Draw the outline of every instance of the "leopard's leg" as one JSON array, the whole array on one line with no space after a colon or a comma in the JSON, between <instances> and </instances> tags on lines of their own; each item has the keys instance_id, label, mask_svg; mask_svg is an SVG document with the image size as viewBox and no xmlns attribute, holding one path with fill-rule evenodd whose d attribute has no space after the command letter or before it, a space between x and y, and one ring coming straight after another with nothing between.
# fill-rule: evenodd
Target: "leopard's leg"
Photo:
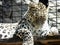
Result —
<instances>
[{"instance_id":1,"label":"leopard's leg","mask_svg":"<svg viewBox=\"0 0 60 45\"><path fill-rule=\"evenodd\" d=\"M49 36L58 35L59 33L57 28L55 27L48 26L50 25L47 23L47 20L43 26L42 30L41 31L41 36L47 36L48 35Z\"/></svg>"},{"instance_id":2,"label":"leopard's leg","mask_svg":"<svg viewBox=\"0 0 60 45\"><path fill-rule=\"evenodd\" d=\"M23 45L34 45L33 37L31 32L27 29L19 29L17 35L18 37L23 38Z\"/></svg>"}]
</instances>

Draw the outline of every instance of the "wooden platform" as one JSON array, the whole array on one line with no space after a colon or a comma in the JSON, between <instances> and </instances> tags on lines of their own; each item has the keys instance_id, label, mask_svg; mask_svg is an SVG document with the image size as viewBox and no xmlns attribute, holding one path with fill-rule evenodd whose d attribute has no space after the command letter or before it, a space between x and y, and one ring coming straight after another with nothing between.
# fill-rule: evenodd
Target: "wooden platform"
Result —
<instances>
[{"instance_id":1,"label":"wooden platform","mask_svg":"<svg viewBox=\"0 0 60 45\"><path fill-rule=\"evenodd\" d=\"M45 38L47 39L39 39L34 41L34 45L60 45L60 36L51 36L49 37ZM22 39L21 39L18 37L14 36L14 37L8 40L0 40L0 45L22 45Z\"/></svg>"},{"instance_id":2,"label":"wooden platform","mask_svg":"<svg viewBox=\"0 0 60 45\"><path fill-rule=\"evenodd\" d=\"M45 40L35 41L35 44L33 45L60 45L60 39L54 39L52 40L48 39L50 40ZM13 42L9 43L0 43L0 45L22 45L22 42L17 42L11 43Z\"/></svg>"},{"instance_id":3,"label":"wooden platform","mask_svg":"<svg viewBox=\"0 0 60 45\"><path fill-rule=\"evenodd\" d=\"M0 45L22 45L22 43L21 42L18 42L14 43L0 43Z\"/></svg>"}]
</instances>

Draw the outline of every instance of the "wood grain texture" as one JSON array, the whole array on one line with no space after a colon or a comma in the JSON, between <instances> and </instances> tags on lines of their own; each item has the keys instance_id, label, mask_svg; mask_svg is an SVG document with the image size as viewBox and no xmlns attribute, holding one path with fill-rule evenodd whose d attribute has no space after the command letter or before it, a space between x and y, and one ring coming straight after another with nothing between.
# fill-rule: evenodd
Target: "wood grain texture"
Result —
<instances>
[{"instance_id":1,"label":"wood grain texture","mask_svg":"<svg viewBox=\"0 0 60 45\"><path fill-rule=\"evenodd\" d=\"M14 43L0 43L0 45L22 45L22 43L21 42L18 42Z\"/></svg>"},{"instance_id":2,"label":"wood grain texture","mask_svg":"<svg viewBox=\"0 0 60 45\"><path fill-rule=\"evenodd\" d=\"M40 42L42 41L35 41L34 45L60 45L60 40L56 40L58 41L54 40L53 41L51 40L52 41L48 40L50 41L45 40L41 40L45 43ZM22 45L22 42L15 42L13 43L0 43L0 45ZM45 42L45 41L46 41L47 42Z\"/></svg>"}]
</instances>

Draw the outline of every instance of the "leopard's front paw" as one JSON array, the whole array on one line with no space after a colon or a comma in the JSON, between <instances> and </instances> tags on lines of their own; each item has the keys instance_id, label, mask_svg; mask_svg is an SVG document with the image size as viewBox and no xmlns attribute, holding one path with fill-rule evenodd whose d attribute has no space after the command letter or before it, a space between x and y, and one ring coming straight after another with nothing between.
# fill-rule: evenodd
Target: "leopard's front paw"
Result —
<instances>
[{"instance_id":1,"label":"leopard's front paw","mask_svg":"<svg viewBox=\"0 0 60 45\"><path fill-rule=\"evenodd\" d=\"M50 31L47 35L49 36L58 35L59 33L57 28L56 27L52 27L50 30Z\"/></svg>"},{"instance_id":2,"label":"leopard's front paw","mask_svg":"<svg viewBox=\"0 0 60 45\"><path fill-rule=\"evenodd\" d=\"M47 30L43 31L42 31L40 35L42 37L47 36Z\"/></svg>"}]
</instances>

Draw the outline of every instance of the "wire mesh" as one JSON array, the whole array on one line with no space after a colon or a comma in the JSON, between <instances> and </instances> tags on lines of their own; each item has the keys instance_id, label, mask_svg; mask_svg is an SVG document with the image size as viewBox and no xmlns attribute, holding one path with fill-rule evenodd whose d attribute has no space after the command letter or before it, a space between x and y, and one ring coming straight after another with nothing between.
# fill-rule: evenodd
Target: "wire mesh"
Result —
<instances>
[{"instance_id":1,"label":"wire mesh","mask_svg":"<svg viewBox=\"0 0 60 45\"><path fill-rule=\"evenodd\" d=\"M60 0L49 0L49 14L48 12L49 16L49 23L51 26L55 26L56 27L60 30Z\"/></svg>"}]
</instances>

